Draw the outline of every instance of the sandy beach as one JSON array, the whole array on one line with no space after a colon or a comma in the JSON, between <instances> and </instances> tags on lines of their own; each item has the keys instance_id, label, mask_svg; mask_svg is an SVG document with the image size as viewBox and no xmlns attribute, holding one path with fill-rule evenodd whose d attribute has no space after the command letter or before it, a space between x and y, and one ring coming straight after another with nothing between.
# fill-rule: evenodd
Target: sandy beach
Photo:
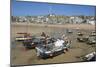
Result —
<instances>
[{"instance_id":1,"label":"sandy beach","mask_svg":"<svg viewBox=\"0 0 100 67\"><path fill-rule=\"evenodd\" d=\"M32 34L30 35L40 36L41 32L44 32L51 36L62 36L60 35L65 34L69 37L68 38L72 40L72 44L69 46L71 46L69 50L69 51L64 54L62 54L51 59L51 58L45 60L43 59L37 59L35 50L34 49L28 50L24 50L24 45L23 47L22 43L17 43L19 42L14 43L17 45L15 47L10 50L12 50L11 53L11 61L12 65L20 65L35 64L41 64L56 63L71 62L79 62L83 61L79 58L77 57L83 56L91 52L96 51L96 47L92 46L93 45L88 45L85 43L81 43L76 40L77 36L76 33L77 35L77 30L83 32L85 35L86 36L90 34L90 32L95 30L95 25L85 24L66 24L62 25L58 24L52 25L54 24L40 24L24 23L11 23L11 46L11 48L13 44L12 43L13 42L15 37L19 36L19 35L15 33L22 32L26 32ZM66 29L71 29L73 32L73 34L66 34Z\"/></svg>"}]
</instances>

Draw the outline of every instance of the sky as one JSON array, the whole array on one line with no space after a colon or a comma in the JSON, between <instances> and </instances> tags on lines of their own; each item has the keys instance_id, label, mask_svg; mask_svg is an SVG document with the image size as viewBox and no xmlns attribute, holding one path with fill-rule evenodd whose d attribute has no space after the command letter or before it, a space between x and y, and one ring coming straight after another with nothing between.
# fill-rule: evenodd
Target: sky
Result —
<instances>
[{"instance_id":1,"label":"sky","mask_svg":"<svg viewBox=\"0 0 100 67\"><path fill-rule=\"evenodd\" d=\"M96 12L95 14L96 10L96 6L82 5L67 4L61 4L47 3L33 2L29 2L25 1L21 2L20 1L12 0L11 3L11 15L14 16L33 16L44 15L53 14L51 13L58 15L64 15L68 16L79 15L91 16L95 16Z\"/></svg>"}]
</instances>

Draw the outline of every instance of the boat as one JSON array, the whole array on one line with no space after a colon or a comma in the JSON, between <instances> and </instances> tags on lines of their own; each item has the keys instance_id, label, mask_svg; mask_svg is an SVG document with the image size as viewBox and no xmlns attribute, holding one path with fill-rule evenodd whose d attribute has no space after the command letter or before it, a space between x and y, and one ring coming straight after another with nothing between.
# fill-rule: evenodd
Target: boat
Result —
<instances>
[{"instance_id":1,"label":"boat","mask_svg":"<svg viewBox=\"0 0 100 67\"><path fill-rule=\"evenodd\" d=\"M52 38L54 39L50 38L49 40L48 38L48 42L46 46L45 43L44 43L40 41L40 42L36 47L35 49L38 57L45 59L47 58L51 58L60 54L65 53L65 51L68 51L68 49L70 46L71 42L66 42L62 39L56 39Z\"/></svg>"},{"instance_id":2,"label":"boat","mask_svg":"<svg viewBox=\"0 0 100 67\"><path fill-rule=\"evenodd\" d=\"M86 61L96 61L96 52L92 52L88 54L83 57L83 60Z\"/></svg>"},{"instance_id":3,"label":"boat","mask_svg":"<svg viewBox=\"0 0 100 67\"><path fill-rule=\"evenodd\" d=\"M21 41L30 40L34 37L32 35L31 37L29 33L16 33L20 36L16 37L15 36L15 41Z\"/></svg>"}]
</instances>

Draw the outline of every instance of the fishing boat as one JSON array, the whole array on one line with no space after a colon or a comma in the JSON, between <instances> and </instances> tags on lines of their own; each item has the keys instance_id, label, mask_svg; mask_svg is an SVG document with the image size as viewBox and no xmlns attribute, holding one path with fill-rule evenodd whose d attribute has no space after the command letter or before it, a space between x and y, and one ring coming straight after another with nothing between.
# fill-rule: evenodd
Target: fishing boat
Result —
<instances>
[{"instance_id":1,"label":"fishing boat","mask_svg":"<svg viewBox=\"0 0 100 67\"><path fill-rule=\"evenodd\" d=\"M62 39L57 39L52 38L48 39L48 41L46 45L45 46L45 42L41 41L40 40L40 44L39 42L38 44L35 49L36 49L37 56L44 59L56 56L60 54L65 53L65 51L68 51L68 49L70 46L71 42L66 42Z\"/></svg>"}]
</instances>

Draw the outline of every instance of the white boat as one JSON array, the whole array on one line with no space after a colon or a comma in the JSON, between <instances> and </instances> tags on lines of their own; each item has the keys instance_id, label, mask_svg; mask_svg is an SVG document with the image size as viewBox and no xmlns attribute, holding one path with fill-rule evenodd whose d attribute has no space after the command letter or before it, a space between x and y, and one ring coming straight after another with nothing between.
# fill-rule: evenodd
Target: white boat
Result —
<instances>
[{"instance_id":1,"label":"white boat","mask_svg":"<svg viewBox=\"0 0 100 67\"><path fill-rule=\"evenodd\" d=\"M64 40L60 39L57 39L57 41L53 42L47 44L45 48L43 45L44 44L40 44L35 48L36 50L37 56L42 58L46 58L53 57L57 55L61 54L65 52L66 49L67 51L70 46L71 42L67 42L67 44Z\"/></svg>"}]
</instances>

